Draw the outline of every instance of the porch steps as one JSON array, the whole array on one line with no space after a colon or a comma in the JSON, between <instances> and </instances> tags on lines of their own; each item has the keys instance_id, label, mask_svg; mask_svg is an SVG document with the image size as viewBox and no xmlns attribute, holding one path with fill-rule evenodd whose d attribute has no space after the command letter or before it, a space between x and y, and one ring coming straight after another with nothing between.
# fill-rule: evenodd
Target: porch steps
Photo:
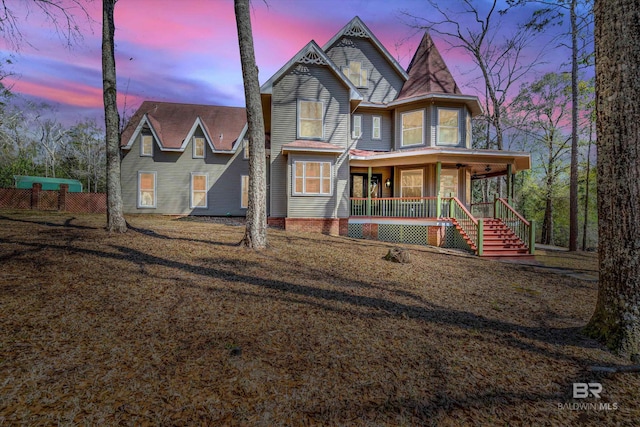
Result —
<instances>
[{"instance_id":1,"label":"porch steps","mask_svg":"<svg viewBox=\"0 0 640 427\"><path fill-rule=\"evenodd\" d=\"M483 222L483 252L481 256L486 257L532 257L524 242L507 226L500 219L490 218L479 218L478 220ZM453 222L456 228L473 251L477 253L478 249L474 241L466 234L455 220Z\"/></svg>"}]
</instances>

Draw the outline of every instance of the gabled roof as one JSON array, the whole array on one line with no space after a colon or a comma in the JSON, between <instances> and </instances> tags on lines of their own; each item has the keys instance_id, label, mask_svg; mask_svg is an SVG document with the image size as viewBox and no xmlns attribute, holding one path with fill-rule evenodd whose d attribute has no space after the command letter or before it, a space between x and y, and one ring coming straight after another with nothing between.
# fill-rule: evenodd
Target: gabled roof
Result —
<instances>
[{"instance_id":1,"label":"gabled roof","mask_svg":"<svg viewBox=\"0 0 640 427\"><path fill-rule=\"evenodd\" d=\"M150 128L159 146L162 151L183 151L198 127L202 128L204 134L212 150L218 152L229 152L234 149L235 142L240 139L246 131L246 108L174 103L151 101L144 101L129 122L121 137L121 148L129 149L140 131L146 125Z\"/></svg>"},{"instance_id":2,"label":"gabled roof","mask_svg":"<svg viewBox=\"0 0 640 427\"><path fill-rule=\"evenodd\" d=\"M338 41L342 36L353 36L363 38L367 38L371 40L373 44L398 73L405 80L409 77L407 73L398 62L393 57L376 37L358 16L356 16L347 24L323 46L323 50L326 51Z\"/></svg>"},{"instance_id":3,"label":"gabled roof","mask_svg":"<svg viewBox=\"0 0 640 427\"><path fill-rule=\"evenodd\" d=\"M418 97L428 94L434 93L455 94L461 95L461 92L442 57L429 34L426 31L408 68L408 78L400 92L396 100Z\"/></svg>"},{"instance_id":4,"label":"gabled roof","mask_svg":"<svg viewBox=\"0 0 640 427\"><path fill-rule=\"evenodd\" d=\"M335 75L340 80L350 89L350 99L353 101L362 101L363 97L352 83L338 68L318 45L313 39L304 47L290 60L268 80L261 86L261 94L272 94L273 84L278 80L292 67L297 63L319 65L327 66Z\"/></svg>"}]
</instances>

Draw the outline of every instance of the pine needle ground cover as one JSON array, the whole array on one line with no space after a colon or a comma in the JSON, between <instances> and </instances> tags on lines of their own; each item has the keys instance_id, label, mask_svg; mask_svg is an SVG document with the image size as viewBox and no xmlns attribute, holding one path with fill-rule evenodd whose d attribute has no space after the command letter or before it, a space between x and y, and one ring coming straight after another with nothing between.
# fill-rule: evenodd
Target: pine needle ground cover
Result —
<instances>
[{"instance_id":1,"label":"pine needle ground cover","mask_svg":"<svg viewBox=\"0 0 640 427\"><path fill-rule=\"evenodd\" d=\"M571 255L571 268L585 275L561 274L561 254L540 254L539 266L493 261L428 247L402 246L410 252L411 264L390 263L382 259L392 245L381 242L269 230L270 249L256 254L237 246L244 232L242 225L151 216L128 216L132 229L124 235L106 234L103 216L0 211L0 425L533 425L631 425L640 419L638 374L594 374L587 369L592 365L611 366L628 364L580 333L596 304L596 254ZM573 383L601 383L601 398L573 399Z\"/></svg>"}]
</instances>

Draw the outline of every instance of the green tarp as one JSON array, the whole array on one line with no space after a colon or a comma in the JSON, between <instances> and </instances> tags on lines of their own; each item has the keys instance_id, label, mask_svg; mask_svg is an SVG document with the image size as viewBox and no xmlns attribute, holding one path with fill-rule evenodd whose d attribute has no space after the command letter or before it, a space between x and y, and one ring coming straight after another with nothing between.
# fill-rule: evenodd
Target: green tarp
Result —
<instances>
[{"instance_id":1,"label":"green tarp","mask_svg":"<svg viewBox=\"0 0 640 427\"><path fill-rule=\"evenodd\" d=\"M22 189L31 189L34 183L40 183L42 186L42 190L60 190L60 184L68 184L68 192L82 192L82 184L80 181L72 179L56 178L29 176L14 176L15 184L15 188Z\"/></svg>"}]
</instances>

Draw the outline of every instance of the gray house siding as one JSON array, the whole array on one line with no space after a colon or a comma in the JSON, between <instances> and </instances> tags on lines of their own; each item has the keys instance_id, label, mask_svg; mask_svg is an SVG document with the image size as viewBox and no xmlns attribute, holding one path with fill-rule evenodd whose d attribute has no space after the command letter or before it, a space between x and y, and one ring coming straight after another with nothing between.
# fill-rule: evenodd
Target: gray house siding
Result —
<instances>
[{"instance_id":1,"label":"gray house siding","mask_svg":"<svg viewBox=\"0 0 640 427\"><path fill-rule=\"evenodd\" d=\"M387 111L364 112L356 111L354 115L362 115L362 134L360 138L352 138L352 144L351 146L361 150L378 151L391 151L393 147L393 127L392 114ZM372 131L373 131L373 116L377 116L381 117L381 139L373 139Z\"/></svg>"},{"instance_id":2,"label":"gray house siding","mask_svg":"<svg viewBox=\"0 0 640 427\"><path fill-rule=\"evenodd\" d=\"M340 69L344 66L348 66L349 61L358 61L362 63L362 67L368 70L368 87L364 88L358 88L359 92L363 95L365 101L377 103L387 103L392 101L396 98L404 83L404 79L399 75L387 61L385 57L379 52L369 39L363 38L345 36L340 39L326 51L327 55Z\"/></svg>"},{"instance_id":3,"label":"gray house siding","mask_svg":"<svg viewBox=\"0 0 640 427\"><path fill-rule=\"evenodd\" d=\"M214 153L206 143L206 154L204 159L194 159L192 155L192 146L190 141L183 152L162 152L154 140L153 157L140 156L140 135L138 135L130 150L124 151L121 166L122 194L125 213L149 213L224 216L224 215L241 216L246 215L246 209L241 208L241 175L248 175L248 162L243 159L243 150L239 149L235 154L226 154ZM138 172L156 172L156 208L138 208ZM207 208L191 208L191 172L206 173L208 178Z\"/></svg>"},{"instance_id":4,"label":"gray house siding","mask_svg":"<svg viewBox=\"0 0 640 427\"><path fill-rule=\"evenodd\" d=\"M336 158L332 157L334 164L333 196L328 201L326 196L292 196L290 160L282 152L282 146L294 142L297 138L297 108L298 100L322 101L324 110L324 128L322 141L333 144L346 150L349 139L349 90L328 68L323 66L298 64L274 84L272 98L271 161L271 178L270 182L271 194L271 216L296 218L315 217L348 217L348 209L345 194L348 187L348 156L342 155ZM324 154L318 160L328 158Z\"/></svg>"}]
</instances>

